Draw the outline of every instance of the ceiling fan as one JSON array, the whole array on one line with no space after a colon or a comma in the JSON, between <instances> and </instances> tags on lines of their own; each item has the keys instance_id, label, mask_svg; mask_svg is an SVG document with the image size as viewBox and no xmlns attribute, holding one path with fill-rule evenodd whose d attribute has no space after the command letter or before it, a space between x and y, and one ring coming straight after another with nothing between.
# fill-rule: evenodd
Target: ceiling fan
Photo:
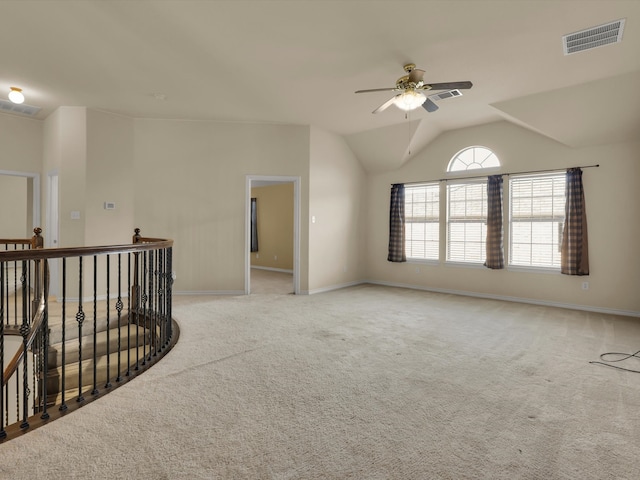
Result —
<instances>
[{"instance_id":1,"label":"ceiling fan","mask_svg":"<svg viewBox=\"0 0 640 480\"><path fill-rule=\"evenodd\" d=\"M424 83L423 76L426 71L416 68L415 64L405 64L404 69L407 74L399 78L396 82L396 87L361 90L356 91L355 93L365 93L383 91L393 91L400 92L371 112L375 114L383 111L393 104L399 108L406 111L413 110L421 106L429 112L434 112L440 107L423 93L424 91L435 90L445 90L468 89L472 88L472 82L468 81L439 83Z\"/></svg>"}]
</instances>

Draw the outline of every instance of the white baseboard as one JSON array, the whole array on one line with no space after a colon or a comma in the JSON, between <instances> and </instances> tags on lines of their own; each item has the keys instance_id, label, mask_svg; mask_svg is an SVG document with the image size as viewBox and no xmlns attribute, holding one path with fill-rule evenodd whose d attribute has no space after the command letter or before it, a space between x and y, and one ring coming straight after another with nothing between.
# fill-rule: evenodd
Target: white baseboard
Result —
<instances>
[{"instance_id":1,"label":"white baseboard","mask_svg":"<svg viewBox=\"0 0 640 480\"><path fill-rule=\"evenodd\" d=\"M254 269L264 270L277 272L293 274L293 270L291 269L283 269L270 267L258 266L253 266L252 264L251 268Z\"/></svg>"},{"instance_id":2,"label":"white baseboard","mask_svg":"<svg viewBox=\"0 0 640 480\"><path fill-rule=\"evenodd\" d=\"M173 291L172 294L176 296L189 295L230 295L232 296L245 295L244 290L217 290L215 291Z\"/></svg>"},{"instance_id":3,"label":"white baseboard","mask_svg":"<svg viewBox=\"0 0 640 480\"><path fill-rule=\"evenodd\" d=\"M368 283L378 285L410 289L465 296L521 303L585 311L623 316L640 317L640 312L584 305L572 304L542 300L489 294L446 289L433 288L392 282L385 282L369 280L361 283Z\"/></svg>"},{"instance_id":4,"label":"white baseboard","mask_svg":"<svg viewBox=\"0 0 640 480\"><path fill-rule=\"evenodd\" d=\"M299 292L304 295L310 295L332 291L359 285L365 283L371 283L364 281L355 281L341 284L333 285L316 289L304 291Z\"/></svg>"}]
</instances>

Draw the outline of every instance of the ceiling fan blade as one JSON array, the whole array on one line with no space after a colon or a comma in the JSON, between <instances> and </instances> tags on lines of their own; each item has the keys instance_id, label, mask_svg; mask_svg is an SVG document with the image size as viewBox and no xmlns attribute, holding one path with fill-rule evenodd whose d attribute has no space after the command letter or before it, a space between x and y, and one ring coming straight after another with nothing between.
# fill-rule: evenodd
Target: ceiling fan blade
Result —
<instances>
[{"instance_id":1,"label":"ceiling fan blade","mask_svg":"<svg viewBox=\"0 0 640 480\"><path fill-rule=\"evenodd\" d=\"M464 81L460 82L453 82L437 83L425 84L423 89L432 90L444 90L465 89L469 89L473 86L472 82L468 81Z\"/></svg>"},{"instance_id":2,"label":"ceiling fan blade","mask_svg":"<svg viewBox=\"0 0 640 480\"><path fill-rule=\"evenodd\" d=\"M399 90L395 87L391 87L387 88L371 89L363 90L359 90L354 93L366 93L370 92L389 91L397 91Z\"/></svg>"},{"instance_id":3,"label":"ceiling fan blade","mask_svg":"<svg viewBox=\"0 0 640 480\"><path fill-rule=\"evenodd\" d=\"M428 112L434 112L438 110L439 108L437 104L430 99L428 97L422 106Z\"/></svg>"},{"instance_id":4,"label":"ceiling fan blade","mask_svg":"<svg viewBox=\"0 0 640 480\"><path fill-rule=\"evenodd\" d=\"M409 77L408 79L409 83L413 83L417 84L422 81L423 81L423 77L425 72L426 71L418 69L414 69L409 73Z\"/></svg>"},{"instance_id":5,"label":"ceiling fan blade","mask_svg":"<svg viewBox=\"0 0 640 480\"><path fill-rule=\"evenodd\" d=\"M375 114L383 111L393 104L395 99L396 99L397 95L396 95L384 103L373 111L372 113Z\"/></svg>"}]
</instances>

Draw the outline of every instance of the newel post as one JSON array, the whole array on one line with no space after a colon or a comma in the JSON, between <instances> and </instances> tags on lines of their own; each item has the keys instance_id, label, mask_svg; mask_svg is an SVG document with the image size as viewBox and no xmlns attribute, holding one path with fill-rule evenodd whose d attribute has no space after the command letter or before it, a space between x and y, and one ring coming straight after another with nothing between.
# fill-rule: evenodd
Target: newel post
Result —
<instances>
[{"instance_id":1,"label":"newel post","mask_svg":"<svg viewBox=\"0 0 640 480\"><path fill-rule=\"evenodd\" d=\"M133 283L131 289L131 294L132 310L138 314L140 296L139 273L139 252L134 252L133 279ZM141 243L140 227L134 229L134 234L132 239L132 243L135 244Z\"/></svg>"},{"instance_id":2,"label":"newel post","mask_svg":"<svg viewBox=\"0 0 640 480\"><path fill-rule=\"evenodd\" d=\"M42 232L42 228L38 227L37 227L33 229L34 235L31 240L31 248L34 249L39 248L43 248L44 246L44 239L41 235Z\"/></svg>"}]
</instances>

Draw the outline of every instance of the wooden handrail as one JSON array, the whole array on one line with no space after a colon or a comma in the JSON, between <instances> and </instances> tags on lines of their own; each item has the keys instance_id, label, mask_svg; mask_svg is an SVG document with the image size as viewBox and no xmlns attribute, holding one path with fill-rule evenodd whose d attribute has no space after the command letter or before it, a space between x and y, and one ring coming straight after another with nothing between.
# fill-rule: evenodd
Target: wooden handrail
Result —
<instances>
[{"instance_id":1,"label":"wooden handrail","mask_svg":"<svg viewBox=\"0 0 640 480\"><path fill-rule=\"evenodd\" d=\"M42 236L41 237L42 230L39 226L33 229L34 235L32 238L28 239L23 238L17 239L0 239L0 245L4 244L25 245L30 245L32 249L41 248L44 246L44 240Z\"/></svg>"},{"instance_id":2,"label":"wooden handrail","mask_svg":"<svg viewBox=\"0 0 640 480\"><path fill-rule=\"evenodd\" d=\"M163 248L168 248L173 246L173 240L159 239L153 243L144 243L117 245L86 247L45 248L34 250L0 251L0 261L27 260L76 257L81 256L88 256L100 254L121 253L137 252Z\"/></svg>"},{"instance_id":3,"label":"wooden handrail","mask_svg":"<svg viewBox=\"0 0 640 480\"><path fill-rule=\"evenodd\" d=\"M38 308L31 323L30 328L26 338L26 348L24 342L22 347L18 349L18 350L8 364L4 371L2 387L5 386L14 374L23 358L24 358L25 350L31 347L41 326L44 321L46 304L45 297L45 293L44 291L40 298ZM43 262L42 272L45 279L48 278L47 272L48 272L47 262Z\"/></svg>"}]
</instances>

